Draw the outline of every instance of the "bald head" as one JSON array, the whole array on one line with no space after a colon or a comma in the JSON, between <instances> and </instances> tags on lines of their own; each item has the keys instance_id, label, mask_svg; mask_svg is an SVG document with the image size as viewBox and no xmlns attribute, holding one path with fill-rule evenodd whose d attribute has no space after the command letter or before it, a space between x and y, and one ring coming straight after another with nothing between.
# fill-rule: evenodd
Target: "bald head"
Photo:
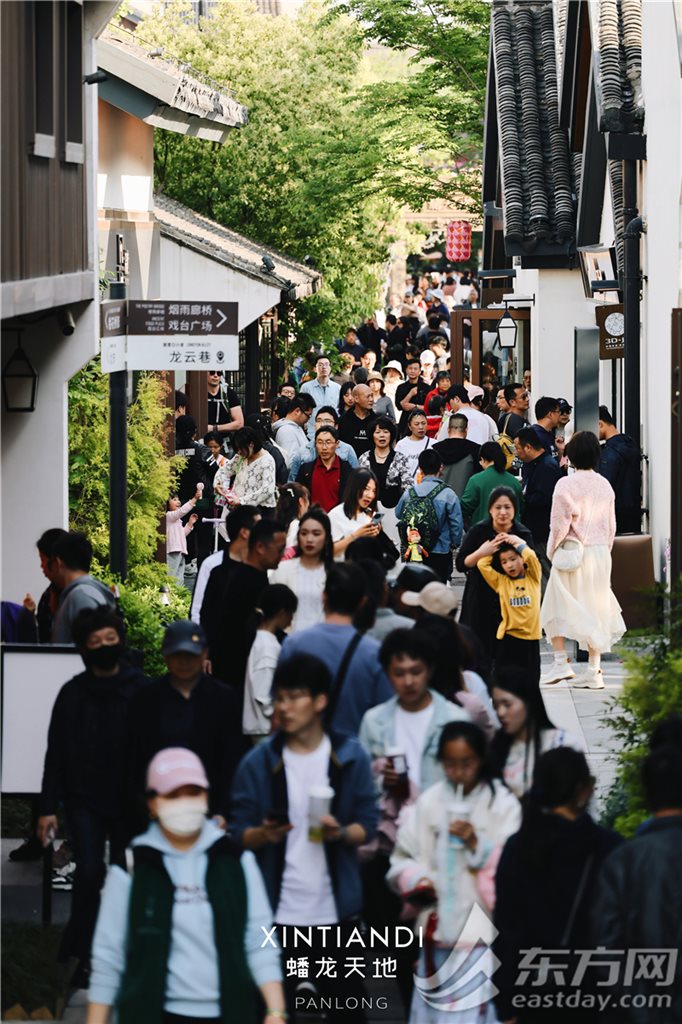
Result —
<instances>
[{"instance_id":1,"label":"bald head","mask_svg":"<svg viewBox=\"0 0 682 1024\"><path fill-rule=\"evenodd\" d=\"M372 411L374 400L374 394L368 385L364 384L359 384L354 387L352 392L355 404L355 409L356 415L359 409L366 413Z\"/></svg>"}]
</instances>

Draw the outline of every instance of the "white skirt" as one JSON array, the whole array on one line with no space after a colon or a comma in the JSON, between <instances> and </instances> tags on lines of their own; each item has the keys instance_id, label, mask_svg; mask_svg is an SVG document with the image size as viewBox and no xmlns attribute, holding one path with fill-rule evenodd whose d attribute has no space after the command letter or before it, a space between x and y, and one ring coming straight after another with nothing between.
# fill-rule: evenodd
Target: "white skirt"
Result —
<instances>
[{"instance_id":1,"label":"white skirt","mask_svg":"<svg viewBox=\"0 0 682 1024\"><path fill-rule=\"evenodd\" d=\"M605 653L624 635L626 629L619 604L610 586L611 574L611 553L606 545L584 546L581 566L575 572L563 572L552 567L541 609L541 625L548 638L561 637L576 640L580 648Z\"/></svg>"}]
</instances>

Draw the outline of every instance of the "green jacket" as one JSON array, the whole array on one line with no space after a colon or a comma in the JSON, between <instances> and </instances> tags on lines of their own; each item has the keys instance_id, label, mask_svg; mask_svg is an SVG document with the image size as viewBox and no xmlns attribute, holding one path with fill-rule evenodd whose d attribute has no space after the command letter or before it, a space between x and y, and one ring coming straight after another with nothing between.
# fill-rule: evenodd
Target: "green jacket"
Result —
<instances>
[{"instance_id":1,"label":"green jacket","mask_svg":"<svg viewBox=\"0 0 682 1024\"><path fill-rule=\"evenodd\" d=\"M134 850L135 864L129 907L127 961L117 1002L119 1024L160 1024L164 1010L167 968L171 942L174 887L163 863L163 853L149 846L136 846ZM224 1024L256 1024L255 989L244 951L244 936L247 920L247 895L246 884L239 858L240 852L229 838L225 837L208 849L208 866L206 874L206 889L213 913L220 979L221 1018Z\"/></svg>"},{"instance_id":2,"label":"green jacket","mask_svg":"<svg viewBox=\"0 0 682 1024\"><path fill-rule=\"evenodd\" d=\"M492 466L471 477L467 484L461 499L462 512L468 525L478 522L488 517L488 506L489 496L495 488L502 486L510 487L517 495L517 512L515 519L519 520L522 507L522 485L518 478L507 472L500 472Z\"/></svg>"}]
</instances>

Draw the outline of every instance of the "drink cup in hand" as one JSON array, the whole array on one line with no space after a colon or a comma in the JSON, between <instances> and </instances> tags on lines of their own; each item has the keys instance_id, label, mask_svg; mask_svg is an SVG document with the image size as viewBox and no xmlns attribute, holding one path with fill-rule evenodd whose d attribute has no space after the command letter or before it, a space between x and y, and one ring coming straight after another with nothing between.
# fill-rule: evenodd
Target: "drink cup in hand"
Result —
<instances>
[{"instance_id":1,"label":"drink cup in hand","mask_svg":"<svg viewBox=\"0 0 682 1024\"><path fill-rule=\"evenodd\" d=\"M334 790L328 785L312 786L309 791L308 822L308 837L310 842L319 843L323 841L324 828L321 819L329 815L334 794Z\"/></svg>"}]
</instances>

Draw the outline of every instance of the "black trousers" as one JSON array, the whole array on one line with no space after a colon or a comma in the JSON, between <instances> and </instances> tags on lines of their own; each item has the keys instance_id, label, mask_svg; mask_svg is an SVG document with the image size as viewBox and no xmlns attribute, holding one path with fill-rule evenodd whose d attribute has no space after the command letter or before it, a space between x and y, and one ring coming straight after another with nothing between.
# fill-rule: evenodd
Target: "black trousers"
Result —
<instances>
[{"instance_id":1,"label":"black trousers","mask_svg":"<svg viewBox=\"0 0 682 1024\"><path fill-rule=\"evenodd\" d=\"M375 858L362 865L363 897L364 902L363 916L367 925L381 931L386 928L394 929L400 922L400 915L402 908L402 901L398 895L388 888L385 879L391 861L387 854L378 854ZM413 946L393 949L389 952L397 961L396 977L406 1018L408 1018L414 984L413 979L414 970L419 957L419 949L415 938Z\"/></svg>"},{"instance_id":2,"label":"black trousers","mask_svg":"<svg viewBox=\"0 0 682 1024\"><path fill-rule=\"evenodd\" d=\"M425 559L424 564L435 572L444 583L447 583L452 575L453 561L451 552L435 554L430 553L428 558Z\"/></svg>"},{"instance_id":3,"label":"black trousers","mask_svg":"<svg viewBox=\"0 0 682 1024\"><path fill-rule=\"evenodd\" d=\"M312 927L312 945L293 947L291 940L293 926L287 926L288 943L284 946L282 925L278 925L278 940L282 948L282 962L286 1003L290 1024L313 1019L323 1011L327 1020L339 1024L366 1024L366 1014L362 1004L366 994L363 978L356 971L352 971L349 977L345 977L347 959L361 957L367 966L371 966L371 951L354 944L347 948L338 948L330 937L336 934L336 924L328 934L326 948L322 943L322 933ZM288 962L293 959L299 960L305 958L309 966L307 977L288 975ZM320 962L324 959L335 961L337 978L316 975L321 969ZM361 922L353 920L339 924L343 936L348 936ZM331 1005L322 1001L329 1000Z\"/></svg>"},{"instance_id":4,"label":"black trousers","mask_svg":"<svg viewBox=\"0 0 682 1024\"><path fill-rule=\"evenodd\" d=\"M520 639L510 635L506 635L496 641L495 657L496 667L510 666L520 668L539 683L541 670L539 640L530 640Z\"/></svg>"},{"instance_id":5,"label":"black trousers","mask_svg":"<svg viewBox=\"0 0 682 1024\"><path fill-rule=\"evenodd\" d=\"M107 837L110 844L110 863L125 868L125 850L131 834L130 825L126 818L106 818L85 806L71 805L66 808L67 825L73 846L76 868L72 892L71 915L63 936L59 956L61 962L75 956L87 965L100 903L100 893L105 875L106 867L104 857Z\"/></svg>"}]
</instances>

